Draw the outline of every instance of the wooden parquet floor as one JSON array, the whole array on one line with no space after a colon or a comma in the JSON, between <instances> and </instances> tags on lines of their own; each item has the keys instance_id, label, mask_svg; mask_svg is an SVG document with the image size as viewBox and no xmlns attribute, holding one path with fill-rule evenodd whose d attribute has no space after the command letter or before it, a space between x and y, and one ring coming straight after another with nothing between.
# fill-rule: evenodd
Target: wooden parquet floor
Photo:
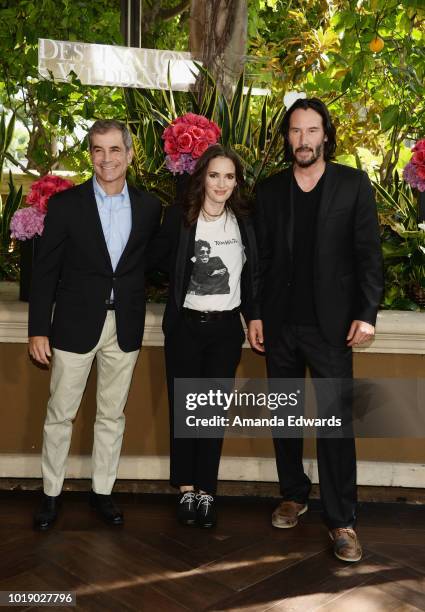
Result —
<instances>
[{"instance_id":1,"label":"wooden parquet floor","mask_svg":"<svg viewBox=\"0 0 425 612\"><path fill-rule=\"evenodd\" d=\"M276 499L223 498L219 500L219 524L215 530L181 527L174 519L174 498L169 496L124 494L114 496L125 512L125 526L114 529L100 521L89 507L85 493L64 493L61 515L53 529L43 534L32 531L32 513L39 501L39 494L20 492L0 493L0 591L35 590L69 590L77 592L77 606L72 608L50 608L59 610L172 612L195 611L304 612L318 610L325 612L381 612L425 610L425 506L394 504L361 504L358 529L364 549L364 560L358 564L344 564L333 558L327 533L321 521L319 504L314 502L295 529L281 530L271 527L270 518ZM25 610L45 610L49 608L12 607L2 609Z\"/></svg>"}]
</instances>

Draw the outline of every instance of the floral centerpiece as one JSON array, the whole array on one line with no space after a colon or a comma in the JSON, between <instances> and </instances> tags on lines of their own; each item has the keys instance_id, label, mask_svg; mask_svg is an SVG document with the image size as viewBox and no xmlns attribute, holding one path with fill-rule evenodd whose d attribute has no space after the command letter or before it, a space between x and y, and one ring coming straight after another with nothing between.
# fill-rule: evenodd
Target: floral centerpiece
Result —
<instances>
[{"instance_id":1,"label":"floral centerpiece","mask_svg":"<svg viewBox=\"0 0 425 612\"><path fill-rule=\"evenodd\" d=\"M214 122L201 115L194 114L189 112L184 115L173 120L169 126L165 129L162 135L164 142L164 148L166 155L166 167L174 174L181 174L185 173L192 174L197 160L205 151L209 146L217 143L221 133L219 126Z\"/></svg>"},{"instance_id":2,"label":"floral centerpiece","mask_svg":"<svg viewBox=\"0 0 425 612\"><path fill-rule=\"evenodd\" d=\"M411 160L405 167L403 171L403 177L405 181L411 185L411 187L416 188L421 192L425 192L425 138L418 141L412 149L413 154Z\"/></svg>"},{"instance_id":3,"label":"floral centerpiece","mask_svg":"<svg viewBox=\"0 0 425 612\"><path fill-rule=\"evenodd\" d=\"M30 205L17 210L12 217L10 225L11 237L15 239L24 241L32 238L37 235L42 235L44 227L44 220L47 210L48 201L51 196L74 186L73 182L54 175L47 175L32 183L30 190L26 198L26 203Z\"/></svg>"}]
</instances>

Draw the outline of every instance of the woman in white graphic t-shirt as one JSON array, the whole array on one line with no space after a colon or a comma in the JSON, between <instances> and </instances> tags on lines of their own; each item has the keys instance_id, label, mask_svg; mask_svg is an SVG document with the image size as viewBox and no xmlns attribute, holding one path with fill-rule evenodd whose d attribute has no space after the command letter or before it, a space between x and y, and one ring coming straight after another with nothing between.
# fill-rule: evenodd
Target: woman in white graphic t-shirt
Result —
<instances>
[{"instance_id":1,"label":"woman in white graphic t-shirt","mask_svg":"<svg viewBox=\"0 0 425 612\"><path fill-rule=\"evenodd\" d=\"M163 322L167 378L170 409L170 481L180 492L177 508L178 519L184 524L211 528L216 522L215 492L225 423L219 417L228 417L223 407L214 403L214 391L225 391L229 386L229 380L234 378L245 336L240 316L241 312L247 322L256 316L255 305L257 275L257 256L254 233L250 218L250 208L244 196L244 179L241 164L235 152L219 145L209 147L199 159L180 205L171 206L166 209L161 230L151 250L153 260L164 260L170 277L169 295ZM207 406L188 407L185 398L194 396L200 390L210 392ZM207 415L215 418L216 427L193 426L195 419ZM213 388L209 384L209 379L213 379Z\"/></svg>"}]
</instances>

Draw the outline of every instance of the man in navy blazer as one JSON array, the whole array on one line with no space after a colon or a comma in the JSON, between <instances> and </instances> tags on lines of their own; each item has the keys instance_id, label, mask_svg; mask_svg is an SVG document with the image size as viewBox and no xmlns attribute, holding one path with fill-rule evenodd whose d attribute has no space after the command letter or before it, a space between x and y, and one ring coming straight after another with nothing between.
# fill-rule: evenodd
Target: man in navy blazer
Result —
<instances>
[{"instance_id":1,"label":"man in navy blazer","mask_svg":"<svg viewBox=\"0 0 425 612\"><path fill-rule=\"evenodd\" d=\"M91 504L111 525L123 524L123 514L111 499L111 491L116 478L125 422L124 411L133 371L142 341L145 315L144 273L147 244L159 225L161 205L155 197L126 185L126 171L133 157L132 138L125 125L115 120L95 121L89 132L90 153L95 175L85 183L58 194L50 199L34 270L29 307L29 353L36 361L47 366L52 359L51 385L43 436L42 467L44 495L41 508L35 517L35 529L47 530L57 517L58 499L62 489L72 432L72 423L77 413L93 361L97 360L97 404L92 461L92 481Z\"/></svg>"},{"instance_id":2,"label":"man in navy blazer","mask_svg":"<svg viewBox=\"0 0 425 612\"><path fill-rule=\"evenodd\" d=\"M318 404L325 391L337 407L338 416L351 417L350 384L352 377L352 348L373 338L378 308L383 290L383 272L378 221L372 186L365 172L331 162L336 146L336 131L326 107L319 99L297 99L283 119L285 155L291 166L258 185L256 222L261 274L261 288L257 316L249 325L249 337L252 347L266 354L267 369L269 378L304 378L307 365L316 384ZM360 560L362 552L355 530L356 510L356 467L355 442L349 426L339 437L317 437L317 453L321 498L325 519L334 547L334 554L341 560L354 562ZM283 501L273 514L272 525L282 528L295 527L300 515L306 511L311 482L302 468L303 439L274 437L278 473Z\"/></svg>"}]
</instances>

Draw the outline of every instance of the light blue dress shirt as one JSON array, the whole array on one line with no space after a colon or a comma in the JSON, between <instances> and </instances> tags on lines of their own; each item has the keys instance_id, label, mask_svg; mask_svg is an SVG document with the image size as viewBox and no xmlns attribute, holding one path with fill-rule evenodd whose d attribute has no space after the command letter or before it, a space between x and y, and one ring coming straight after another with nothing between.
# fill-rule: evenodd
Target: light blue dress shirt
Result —
<instances>
[{"instance_id":1,"label":"light blue dress shirt","mask_svg":"<svg viewBox=\"0 0 425 612\"><path fill-rule=\"evenodd\" d=\"M99 184L94 175L93 182L94 192L101 223L104 236L111 262L113 271L115 271L116 267L128 241L131 229L132 222L131 207L130 199L126 181L120 194L111 195L106 194ZM110 298L113 299L113 291Z\"/></svg>"}]
</instances>

